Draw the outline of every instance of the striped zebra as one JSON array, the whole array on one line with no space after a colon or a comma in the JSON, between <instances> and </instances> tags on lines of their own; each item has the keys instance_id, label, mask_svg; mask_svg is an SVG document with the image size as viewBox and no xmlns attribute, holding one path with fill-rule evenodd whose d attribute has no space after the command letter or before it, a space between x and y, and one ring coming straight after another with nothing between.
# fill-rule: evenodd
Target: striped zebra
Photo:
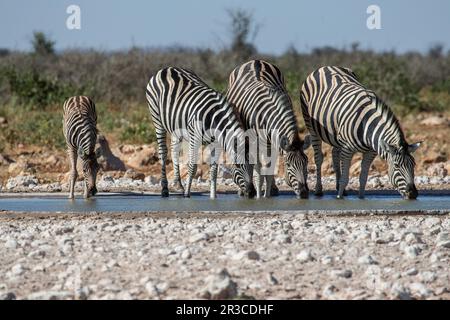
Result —
<instances>
[{"instance_id":1,"label":"striped zebra","mask_svg":"<svg viewBox=\"0 0 450 320\"><path fill-rule=\"evenodd\" d=\"M261 197L263 178L266 182L265 197L277 194L278 190L273 182L274 178L273 174L262 174L261 151L264 147L270 149L273 142L283 155L285 166L285 178L288 185L292 187L298 197L308 198L307 173L307 158L303 150L309 146L309 142L300 139L297 123L290 98L285 87L284 77L279 69L274 65L262 60L252 60L234 69L229 76L229 86L226 94L227 98L237 109L244 123L245 128L255 130L259 141L264 141L263 145L259 143L257 165L255 166L256 178L257 197ZM272 160L276 160L276 156L272 156Z\"/></svg>"},{"instance_id":2,"label":"striped zebra","mask_svg":"<svg viewBox=\"0 0 450 320\"><path fill-rule=\"evenodd\" d=\"M300 96L302 113L307 127L311 135L311 139L317 171L317 179L315 192L318 196L322 195L321 170L323 155L321 148L322 140L332 146L332 159L334 170L336 174L336 187L339 199L344 196L349 177L349 170L354 153L359 152L363 153L360 177L359 197L363 199L369 170L373 160L378 155L388 163L388 172L390 181L403 197L409 199L415 199L418 195L414 182L414 172L415 162L412 153L419 147L420 142L408 146L398 121L389 107L372 91L365 88L358 80L355 74L348 68L328 66L318 69L310 74L302 85Z\"/></svg>"},{"instance_id":3,"label":"striped zebra","mask_svg":"<svg viewBox=\"0 0 450 320\"><path fill-rule=\"evenodd\" d=\"M162 168L161 175L162 196L166 198L169 194L166 172L167 149L166 142L167 133L171 134L172 157L174 169L174 182L183 191L185 198L190 196L191 183L197 167L196 155L202 145L208 145L214 142L229 155L234 162L233 169L233 180L247 197L253 197L255 192L252 180L252 167L245 158L245 149L242 153L242 144L236 148L235 142L245 138L241 122L236 115L233 109L221 94L207 86L199 77L189 70L173 67L168 67L159 71L150 79L146 89L146 95L152 119L154 123ZM179 150L180 144L183 139L187 140L189 144L188 176L185 189L181 182L179 164ZM216 198L216 185L218 161L221 149L217 148L212 152L210 163L210 198Z\"/></svg>"},{"instance_id":4,"label":"striped zebra","mask_svg":"<svg viewBox=\"0 0 450 320\"><path fill-rule=\"evenodd\" d=\"M83 96L75 96L66 100L63 107L63 132L66 140L67 150L70 162L69 198L73 199L75 183L78 175L76 166L78 156L82 161L82 167L84 179L84 197L87 198L97 193L96 184L96 177L99 167L96 157L95 151L95 147L97 136L97 131L96 127L97 117L94 103L90 98Z\"/></svg>"}]
</instances>

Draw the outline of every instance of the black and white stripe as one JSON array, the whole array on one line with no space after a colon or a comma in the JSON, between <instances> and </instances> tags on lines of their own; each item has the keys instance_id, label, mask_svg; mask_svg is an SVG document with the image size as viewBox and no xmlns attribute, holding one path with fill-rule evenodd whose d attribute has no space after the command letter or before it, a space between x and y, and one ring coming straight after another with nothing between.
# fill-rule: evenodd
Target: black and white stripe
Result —
<instances>
[{"instance_id":1,"label":"black and white stripe","mask_svg":"<svg viewBox=\"0 0 450 320\"><path fill-rule=\"evenodd\" d=\"M83 163L83 174L85 183L84 196L86 198L97 193L96 184L96 177L98 169L98 165L95 152L95 147L97 136L97 131L96 127L97 119L94 102L90 98L83 96L75 96L66 100L63 107L63 132L66 140L67 150L71 166L69 187L70 191L69 198L74 198L74 188L77 177L77 159L79 156Z\"/></svg>"},{"instance_id":2,"label":"black and white stripe","mask_svg":"<svg viewBox=\"0 0 450 320\"><path fill-rule=\"evenodd\" d=\"M250 197L254 196L254 187L252 181L252 168L249 164L242 149L245 145L244 132L241 124L234 110L222 95L209 87L196 75L192 72L181 68L167 67L157 72L149 81L147 86L146 95L151 115L155 128L162 170L161 184L162 188L162 196L169 196L166 168L167 153L166 138L168 132L172 137L172 155L174 167L174 175L175 181L184 191L185 196L190 197L191 183L197 167L196 155L201 145L207 145L213 143L217 143L221 149L226 151L233 163L233 179L243 193ZM184 138L189 142L188 176L185 191L182 185L179 172L178 150L179 144ZM210 193L211 197L216 197L216 187L217 169L220 150L216 150L211 156L210 184L211 188Z\"/></svg>"},{"instance_id":3,"label":"black and white stripe","mask_svg":"<svg viewBox=\"0 0 450 320\"><path fill-rule=\"evenodd\" d=\"M284 156L286 181L294 190L297 195L303 198L308 197L307 176L307 158L303 150L309 144L303 142L300 138L296 119L290 98L285 87L284 77L279 69L274 65L262 60L252 60L234 69L230 75L227 99L237 108L246 128L255 130L258 137L259 142L264 141L263 145L259 145L257 165L255 166L256 178L257 197L261 197L261 190L264 177L266 182L265 198L277 192L272 174L261 175L262 164L261 155L262 148L271 148L272 143L276 144Z\"/></svg>"},{"instance_id":4,"label":"black and white stripe","mask_svg":"<svg viewBox=\"0 0 450 320\"><path fill-rule=\"evenodd\" d=\"M311 135L317 172L316 195L322 195L321 172L321 167L323 160L323 154L321 148L322 140L333 147L332 152L333 166L336 173L336 186L339 198L343 197L348 182L349 170L353 153L362 152L363 156L361 166L359 195L364 198L364 192L371 163L377 155L388 162L389 170L389 177L392 184L404 198L416 198L418 193L414 183L414 172L415 162L411 154L417 149L420 143L408 145L397 119L388 106L371 91L365 88L350 69L340 67L329 66L320 68L309 75L302 86L300 96L302 113L307 127Z\"/></svg>"}]
</instances>

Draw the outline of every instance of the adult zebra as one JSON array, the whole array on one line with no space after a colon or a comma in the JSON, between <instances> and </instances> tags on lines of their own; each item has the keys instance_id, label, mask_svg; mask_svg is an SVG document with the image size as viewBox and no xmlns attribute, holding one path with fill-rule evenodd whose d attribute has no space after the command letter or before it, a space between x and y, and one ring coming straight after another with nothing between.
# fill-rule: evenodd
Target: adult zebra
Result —
<instances>
[{"instance_id":1,"label":"adult zebra","mask_svg":"<svg viewBox=\"0 0 450 320\"><path fill-rule=\"evenodd\" d=\"M82 167L84 179L84 197L87 198L97 193L96 184L96 177L99 166L97 162L95 151L95 146L97 138L97 128L96 130L97 117L94 102L89 98L85 96L75 96L66 100L63 107L63 132L66 140L67 150L70 162L69 198L74 198L74 189L76 180L78 175L77 170L77 159L79 156L83 163Z\"/></svg>"},{"instance_id":2,"label":"adult zebra","mask_svg":"<svg viewBox=\"0 0 450 320\"><path fill-rule=\"evenodd\" d=\"M174 168L174 176L175 182L183 191L186 197L190 196L191 183L197 167L196 155L201 144L206 145L214 143L218 145L211 156L210 183L210 198L216 197L216 188L217 168L220 148L224 149L234 162L233 169L233 180L247 197L253 197L255 192L252 180L252 168L245 156L245 138L242 126L232 107L221 94L207 86L199 77L189 70L173 67L167 67L157 72L149 81L146 91L146 95L151 115L155 128L162 170L161 184L163 197L169 196L166 168L167 153L166 138L167 131L172 135L172 157ZM182 186L180 175L178 156L179 145L183 138L189 141L188 176L186 190ZM234 146L237 141L238 147Z\"/></svg>"},{"instance_id":3,"label":"adult zebra","mask_svg":"<svg viewBox=\"0 0 450 320\"><path fill-rule=\"evenodd\" d=\"M311 140L314 150L314 156L317 169L316 195L322 195L321 170L323 159L321 144L323 140L332 146L332 153L333 165L336 175L336 188L338 192L338 198L342 198L348 182L350 164L353 154L357 152L363 152L361 166L359 196L363 198L370 166L376 155L387 161L389 168L388 172L391 183L404 198L415 199L418 193L414 183L414 173L415 161L411 154L419 147L420 143L408 145L397 119L388 106L372 91L365 88L350 69L332 66L327 66L318 69L310 74L302 85L300 96L302 113L307 127L311 135Z\"/></svg>"},{"instance_id":4,"label":"adult zebra","mask_svg":"<svg viewBox=\"0 0 450 320\"><path fill-rule=\"evenodd\" d=\"M257 146L271 149L273 142L284 157L285 167L285 177L287 184L293 188L297 196L304 198L308 198L307 175L307 158L303 150L308 147L309 142L303 142L300 138L296 119L290 98L285 87L284 77L279 69L274 65L262 60L252 60L234 69L229 76L229 86L226 94L227 98L237 109L247 129L255 129L259 142L264 141L263 145ZM273 173L261 174L262 165L261 160L261 150L258 150L257 166L255 166L256 178L257 197L261 196L262 181L264 177L266 184L265 197L269 197L278 191L273 183ZM272 160L276 160L276 156L272 155Z\"/></svg>"}]
</instances>

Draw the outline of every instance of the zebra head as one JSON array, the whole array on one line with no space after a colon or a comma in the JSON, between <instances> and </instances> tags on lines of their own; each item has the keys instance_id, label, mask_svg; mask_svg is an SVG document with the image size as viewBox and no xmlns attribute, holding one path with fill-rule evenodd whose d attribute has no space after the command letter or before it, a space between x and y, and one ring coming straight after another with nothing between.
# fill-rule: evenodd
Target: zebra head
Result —
<instances>
[{"instance_id":1,"label":"zebra head","mask_svg":"<svg viewBox=\"0 0 450 320\"><path fill-rule=\"evenodd\" d=\"M391 145L381 140L380 145L382 150L387 155L388 169L388 175L391 183L405 199L416 199L418 195L418 192L414 183L414 175L415 161L412 155L417 149L420 146L421 142L409 145L405 144L399 147Z\"/></svg>"},{"instance_id":2,"label":"zebra head","mask_svg":"<svg viewBox=\"0 0 450 320\"><path fill-rule=\"evenodd\" d=\"M85 182L85 189L84 198L88 198L95 195L97 193L96 182L96 178L99 167L97 160L96 152L89 152L91 153L86 152L81 149L79 149L78 153L82 161L83 174Z\"/></svg>"},{"instance_id":3,"label":"zebra head","mask_svg":"<svg viewBox=\"0 0 450 320\"><path fill-rule=\"evenodd\" d=\"M300 139L295 139L293 143L289 143L287 137L283 136L280 142L280 146L283 152L285 167L285 181L294 191L299 198L308 198L309 194L309 191L307 183L307 168L308 160L304 150L308 148L310 144L310 139L308 135L303 143L302 143Z\"/></svg>"},{"instance_id":4,"label":"zebra head","mask_svg":"<svg viewBox=\"0 0 450 320\"><path fill-rule=\"evenodd\" d=\"M253 166L249 164L235 164L232 169L233 181L239 186L240 190L240 194L244 195L245 197L252 198L256 196L256 190L253 183Z\"/></svg>"}]
</instances>

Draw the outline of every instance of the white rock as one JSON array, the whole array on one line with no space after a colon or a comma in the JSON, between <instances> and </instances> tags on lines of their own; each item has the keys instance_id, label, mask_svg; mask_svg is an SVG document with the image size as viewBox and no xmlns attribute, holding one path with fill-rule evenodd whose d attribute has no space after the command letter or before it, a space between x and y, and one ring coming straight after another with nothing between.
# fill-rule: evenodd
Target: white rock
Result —
<instances>
[{"instance_id":1,"label":"white rock","mask_svg":"<svg viewBox=\"0 0 450 320\"><path fill-rule=\"evenodd\" d=\"M18 264L14 265L11 269L11 274L15 276L17 276L21 275L25 272L25 268L20 264Z\"/></svg>"},{"instance_id":2,"label":"white rock","mask_svg":"<svg viewBox=\"0 0 450 320\"><path fill-rule=\"evenodd\" d=\"M18 246L18 244L16 240L12 239L8 239L5 243L5 247L11 249L16 249Z\"/></svg>"},{"instance_id":3,"label":"white rock","mask_svg":"<svg viewBox=\"0 0 450 320\"><path fill-rule=\"evenodd\" d=\"M205 283L207 284L206 289L202 295L205 298L215 300L232 299L237 296L237 284L232 280L230 275L226 269L222 269L221 271L216 274L210 276L205 279Z\"/></svg>"},{"instance_id":4,"label":"white rock","mask_svg":"<svg viewBox=\"0 0 450 320\"><path fill-rule=\"evenodd\" d=\"M322 264L327 265L332 264L334 261L334 257L329 255L325 255L327 256L323 256L320 261L321 261Z\"/></svg>"},{"instance_id":5,"label":"white rock","mask_svg":"<svg viewBox=\"0 0 450 320\"><path fill-rule=\"evenodd\" d=\"M296 257L297 260L302 263L308 262L313 260L313 257L310 250L309 249L305 249L301 251Z\"/></svg>"},{"instance_id":6,"label":"white rock","mask_svg":"<svg viewBox=\"0 0 450 320\"><path fill-rule=\"evenodd\" d=\"M378 264L378 262L370 255L364 255L358 258L358 263L363 265L367 265Z\"/></svg>"},{"instance_id":7,"label":"white rock","mask_svg":"<svg viewBox=\"0 0 450 320\"><path fill-rule=\"evenodd\" d=\"M424 271L419 274L419 277L423 282L428 283L434 282L437 278L437 274L435 272L429 271Z\"/></svg>"},{"instance_id":8,"label":"white rock","mask_svg":"<svg viewBox=\"0 0 450 320\"><path fill-rule=\"evenodd\" d=\"M411 259L412 259L416 258L419 254L419 252L418 248L414 245L409 245L410 246L406 246L404 249L405 256Z\"/></svg>"},{"instance_id":9,"label":"white rock","mask_svg":"<svg viewBox=\"0 0 450 320\"><path fill-rule=\"evenodd\" d=\"M420 298L425 298L431 295L432 292L423 284L421 283L413 283L409 285L409 287L412 293L415 294L419 295Z\"/></svg>"}]
</instances>

